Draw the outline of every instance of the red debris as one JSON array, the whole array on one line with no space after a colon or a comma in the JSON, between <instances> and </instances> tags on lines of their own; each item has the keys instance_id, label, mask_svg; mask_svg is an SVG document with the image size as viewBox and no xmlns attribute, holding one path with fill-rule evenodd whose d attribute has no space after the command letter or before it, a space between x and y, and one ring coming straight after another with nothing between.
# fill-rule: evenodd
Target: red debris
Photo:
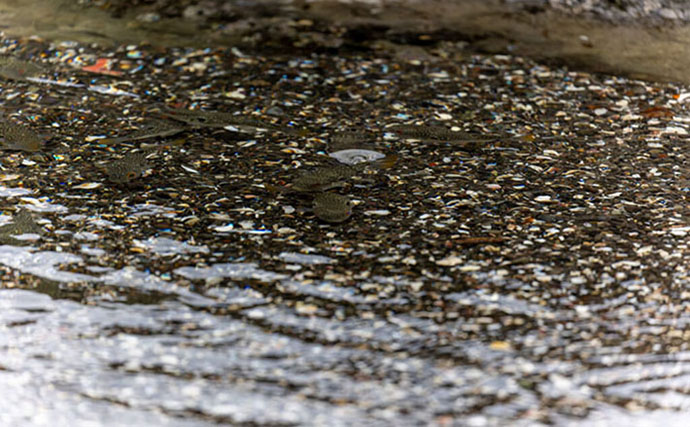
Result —
<instances>
[{"instance_id":1,"label":"red debris","mask_svg":"<svg viewBox=\"0 0 690 427\"><path fill-rule=\"evenodd\" d=\"M110 70L111 59L105 58L99 58L94 65L89 66L81 68L84 71L91 72L100 74L116 76L121 76L124 74L119 71Z\"/></svg>"}]
</instances>

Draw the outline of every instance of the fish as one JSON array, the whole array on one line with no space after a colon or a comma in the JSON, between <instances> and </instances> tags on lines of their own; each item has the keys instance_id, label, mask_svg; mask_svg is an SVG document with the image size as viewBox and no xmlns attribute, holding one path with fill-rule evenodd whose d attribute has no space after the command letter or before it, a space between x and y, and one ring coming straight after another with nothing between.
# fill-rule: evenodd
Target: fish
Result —
<instances>
[{"instance_id":1,"label":"fish","mask_svg":"<svg viewBox=\"0 0 690 427\"><path fill-rule=\"evenodd\" d=\"M44 233L43 227L37 224L34 220L30 211L26 209L22 208L15 215L12 223L6 224L0 227L0 243L5 244L25 244L24 240L19 239L12 237L14 236L26 234L34 234L43 235Z\"/></svg>"},{"instance_id":2,"label":"fish","mask_svg":"<svg viewBox=\"0 0 690 427\"><path fill-rule=\"evenodd\" d=\"M395 59L402 62L408 62L412 63L421 62L438 62L441 58L431 54L424 48L420 46L398 44L383 40L377 40L370 46L376 50L387 53Z\"/></svg>"},{"instance_id":3,"label":"fish","mask_svg":"<svg viewBox=\"0 0 690 427\"><path fill-rule=\"evenodd\" d=\"M155 138L163 138L175 135L186 130L186 126L166 120L153 120L145 123L138 129L129 134L120 137L106 138L100 140L99 143L103 144L110 145L131 141L137 141Z\"/></svg>"},{"instance_id":4,"label":"fish","mask_svg":"<svg viewBox=\"0 0 690 427\"><path fill-rule=\"evenodd\" d=\"M224 128L231 126L243 131L255 132L260 129L282 132L288 134L298 134L301 132L286 126L277 125L253 118L225 112L198 110L174 109L165 109L160 114L166 117L183 123L193 128Z\"/></svg>"},{"instance_id":5,"label":"fish","mask_svg":"<svg viewBox=\"0 0 690 427\"><path fill-rule=\"evenodd\" d=\"M500 137L497 135L480 135L470 134L466 132L452 130L442 126L412 125L394 125L384 130L391 132L402 138L450 142L461 143L489 142Z\"/></svg>"},{"instance_id":6,"label":"fish","mask_svg":"<svg viewBox=\"0 0 690 427\"><path fill-rule=\"evenodd\" d=\"M106 166L106 172L109 180L116 184L126 184L142 176L142 175L150 166L145 159L148 153L142 152L134 152L126 155L121 159L113 162Z\"/></svg>"},{"instance_id":7,"label":"fish","mask_svg":"<svg viewBox=\"0 0 690 427\"><path fill-rule=\"evenodd\" d=\"M24 80L29 77L34 77L45 72L45 68L38 64L26 61L10 56L0 56L0 77L12 80Z\"/></svg>"},{"instance_id":8,"label":"fish","mask_svg":"<svg viewBox=\"0 0 690 427\"><path fill-rule=\"evenodd\" d=\"M315 216L323 221L331 223L341 223L348 219L352 214L352 204L350 198L339 194L325 192L327 193L320 193L315 195L313 202L313 209Z\"/></svg>"},{"instance_id":9,"label":"fish","mask_svg":"<svg viewBox=\"0 0 690 427\"><path fill-rule=\"evenodd\" d=\"M43 227L39 225L35 222L31 213L29 210L22 208L17 213L14 218L14 225L15 231L19 232L19 234L25 234L29 233L38 234L43 234Z\"/></svg>"},{"instance_id":10,"label":"fish","mask_svg":"<svg viewBox=\"0 0 690 427\"><path fill-rule=\"evenodd\" d=\"M352 144L374 140L375 138L374 134L364 131L354 131L350 130L348 131L341 131L334 134L330 137L331 144L337 146L346 146Z\"/></svg>"},{"instance_id":11,"label":"fish","mask_svg":"<svg viewBox=\"0 0 690 427\"><path fill-rule=\"evenodd\" d=\"M45 142L50 136L43 136L36 133L28 127L23 125L8 121L4 121L0 123L0 149L33 152L41 150Z\"/></svg>"},{"instance_id":12,"label":"fish","mask_svg":"<svg viewBox=\"0 0 690 427\"><path fill-rule=\"evenodd\" d=\"M426 62L433 63L438 62L440 58L429 53L423 48L419 46L405 45L395 45L393 56L396 60L403 62L408 62L412 63L419 62Z\"/></svg>"},{"instance_id":13,"label":"fish","mask_svg":"<svg viewBox=\"0 0 690 427\"><path fill-rule=\"evenodd\" d=\"M320 167L310 172L305 173L295 179L291 184L288 191L304 193L319 192L325 191L342 185L343 182L352 177L357 175L367 169L373 167L380 169L386 169L392 167L397 160L398 155L388 155L385 157L372 162L358 163L354 165L337 165Z\"/></svg>"}]
</instances>

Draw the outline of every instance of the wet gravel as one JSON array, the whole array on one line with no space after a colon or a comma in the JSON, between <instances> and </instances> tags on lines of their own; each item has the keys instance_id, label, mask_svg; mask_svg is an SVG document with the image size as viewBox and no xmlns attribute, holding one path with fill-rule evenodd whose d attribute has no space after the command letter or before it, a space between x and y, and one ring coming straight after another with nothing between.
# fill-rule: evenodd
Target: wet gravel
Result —
<instances>
[{"instance_id":1,"label":"wet gravel","mask_svg":"<svg viewBox=\"0 0 690 427\"><path fill-rule=\"evenodd\" d=\"M543 1L525 0L516 0L516 4L522 3L526 8L543 7L550 7L571 14L588 16L605 19L611 22L619 23L623 22L652 23L664 25L673 25L679 23L687 23L690 19L690 14L687 9L687 0L600 0L589 1L579 0L547 0Z\"/></svg>"},{"instance_id":2,"label":"wet gravel","mask_svg":"<svg viewBox=\"0 0 690 427\"><path fill-rule=\"evenodd\" d=\"M111 0L106 2L95 0L84 0L79 3L81 7L96 7L108 12L112 17L121 18L131 11L136 9L138 20L146 22L156 22L162 19L182 18L208 25L215 23L239 22L259 16L277 15L276 9L293 12L300 9L308 10L313 2L264 0L245 1L229 0L182 1L176 0L141 1L137 0ZM520 10L531 13L538 13L548 9L555 10L572 15L601 19L620 24L634 22L648 24L652 23L670 25L686 22L690 19L686 0L490 0L486 2L497 5L507 12ZM415 3L415 0L399 1L383 0L341 1L363 10L375 10L387 7L395 7L402 3ZM463 0L450 0L445 3L461 4Z\"/></svg>"},{"instance_id":3,"label":"wet gravel","mask_svg":"<svg viewBox=\"0 0 690 427\"><path fill-rule=\"evenodd\" d=\"M275 425L616 425L644 422L684 425L688 400L688 325L687 200L688 88L544 66L516 56L471 54L459 43L441 42L409 51L405 45L382 44L383 49L334 49L319 38L281 51L228 48L180 49L128 44L112 51L95 46L4 38L0 53L40 64L46 71L38 78L3 81L0 90L4 114L51 138L40 153L5 151L0 168L1 223L10 234L32 214L30 243L0 245L0 313L2 425L207 425L218 424ZM363 149L398 158L389 168L365 167L315 192L277 191L310 171L344 166L329 154L345 142L348 149ZM194 127L142 140L139 130L166 118L169 109L230 113L228 126ZM320 220L318 210L336 211L338 222ZM310 41L309 22L295 22ZM337 208L347 199L347 215Z\"/></svg>"}]
</instances>

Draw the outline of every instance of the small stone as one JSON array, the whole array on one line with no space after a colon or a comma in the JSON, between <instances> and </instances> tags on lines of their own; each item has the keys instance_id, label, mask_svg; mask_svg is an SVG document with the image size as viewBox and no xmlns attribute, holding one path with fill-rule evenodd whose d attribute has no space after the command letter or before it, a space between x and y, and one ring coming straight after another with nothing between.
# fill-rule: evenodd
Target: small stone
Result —
<instances>
[{"instance_id":1,"label":"small stone","mask_svg":"<svg viewBox=\"0 0 690 427\"><path fill-rule=\"evenodd\" d=\"M673 9L667 8L663 8L658 11L658 13L661 17L665 19L674 20L678 19L678 15Z\"/></svg>"},{"instance_id":2,"label":"small stone","mask_svg":"<svg viewBox=\"0 0 690 427\"><path fill-rule=\"evenodd\" d=\"M279 116L284 116L285 114L284 110L277 106L273 106L269 108L268 108L265 113L268 115Z\"/></svg>"}]
</instances>

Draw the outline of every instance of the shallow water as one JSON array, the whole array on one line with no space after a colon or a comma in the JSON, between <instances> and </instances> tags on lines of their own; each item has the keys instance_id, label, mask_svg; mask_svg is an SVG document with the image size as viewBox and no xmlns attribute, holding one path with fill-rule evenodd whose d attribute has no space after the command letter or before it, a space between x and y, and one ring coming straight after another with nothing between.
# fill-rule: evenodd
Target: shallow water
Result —
<instances>
[{"instance_id":1,"label":"shallow water","mask_svg":"<svg viewBox=\"0 0 690 427\"><path fill-rule=\"evenodd\" d=\"M519 419L548 399L556 410L552 422L563 425L615 422L625 416L618 402L636 402L637 419L630 418L631 425L644 413L647 421L660 420L678 426L685 419L677 413L689 407L685 394L690 383L690 357L687 352L668 354L626 354L625 347L635 340L605 346L597 340L569 340L567 331L604 329L615 336L637 328L643 336L646 314L631 312L628 298L576 309L549 307L482 289L444 294L443 299L482 315L471 321L458 319L439 322L407 312L411 299L362 297L331 282L302 282L246 263L213 264L203 268L182 267L173 271L173 278L127 268L86 275L62 271L71 264L84 262L78 255L1 246L0 264L50 281L87 282L161 293L170 298L156 304L127 304L101 295L84 304L24 290L7 289L0 291L3 361L3 400L11 403L1 417L8 425L24 422L34 425L85 425L96 420L163 425L200 425L229 422L234 423L328 425L414 425L433 419L442 424L447 417L463 425L491 425L504 419ZM193 293L175 284L175 276L196 280L231 278L240 282ZM259 280L279 289L282 296L299 298L293 307L275 303L272 292L240 287L243 279ZM353 318L336 310L334 319L313 316L330 304L343 308L355 303L359 310L374 309L367 318ZM539 323L539 328L527 334L515 334L491 320L508 317ZM310 265L337 262L333 258L284 253L279 258L284 262ZM182 252L168 250L172 244L166 239L164 252L149 248L154 256L168 256ZM319 298L319 307L299 303L305 297ZM478 332L497 341L459 337ZM231 309L231 315L213 315L206 310ZM395 287L413 286L402 279L393 279ZM608 321L594 320L595 312L607 313ZM685 323L684 317L675 317L672 324ZM478 275L477 279L487 283L490 277ZM513 281L502 286L523 286Z\"/></svg>"},{"instance_id":2,"label":"shallow water","mask_svg":"<svg viewBox=\"0 0 690 427\"><path fill-rule=\"evenodd\" d=\"M519 56L473 54L454 42L440 42L432 49L371 46L333 52L305 21L290 22L298 30L291 54L241 49L167 49L134 44L107 47L3 39L6 49L31 60L68 65L32 82L4 82L0 95L13 113L57 134L42 160L18 152L3 156L0 224L11 223L19 207L27 208L44 231L14 245L0 245L0 392L2 425L86 426L91 425L525 425L687 425L690 367L686 197L689 180L685 150L690 127L685 104L690 92L686 86L644 82L541 65ZM400 156L393 168L366 170L332 190L353 200L352 216L340 225L323 223L312 212L313 195L271 191L304 171L333 165L330 142L354 143L365 134L367 154ZM100 144L103 135L126 135L162 103L175 108L218 110L306 131L299 133L188 129L173 138ZM499 135L477 146L400 138L385 130L396 124L453 127L474 136ZM128 153L149 150L151 167L133 183L111 184L102 170ZM76 69L108 56L118 71L76 80ZM58 19L50 31L64 31Z\"/></svg>"}]
</instances>

